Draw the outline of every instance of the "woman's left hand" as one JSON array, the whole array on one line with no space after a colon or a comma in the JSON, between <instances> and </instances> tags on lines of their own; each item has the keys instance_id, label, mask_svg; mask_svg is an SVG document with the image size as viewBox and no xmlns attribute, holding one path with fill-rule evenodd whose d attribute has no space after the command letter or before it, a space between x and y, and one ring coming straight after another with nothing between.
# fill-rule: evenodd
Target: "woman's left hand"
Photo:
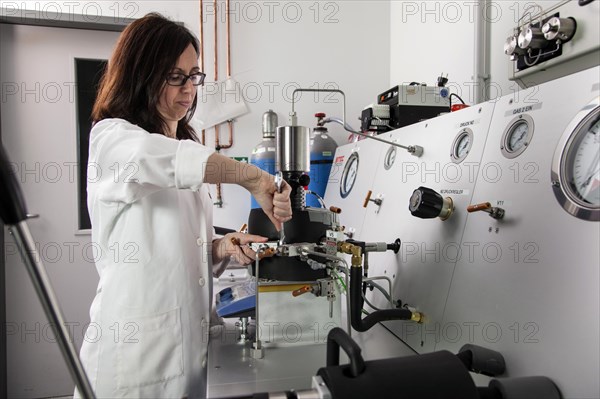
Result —
<instances>
[{"instance_id":1,"label":"woman's left hand","mask_svg":"<svg viewBox=\"0 0 600 399\"><path fill-rule=\"evenodd\" d=\"M213 249L212 253L213 263L217 263L228 257L233 257L240 265L247 265L254 262L256 254L248 244L253 243L263 243L269 240L265 237L256 235L240 233L229 233L222 237L213 241Z\"/></svg>"}]
</instances>

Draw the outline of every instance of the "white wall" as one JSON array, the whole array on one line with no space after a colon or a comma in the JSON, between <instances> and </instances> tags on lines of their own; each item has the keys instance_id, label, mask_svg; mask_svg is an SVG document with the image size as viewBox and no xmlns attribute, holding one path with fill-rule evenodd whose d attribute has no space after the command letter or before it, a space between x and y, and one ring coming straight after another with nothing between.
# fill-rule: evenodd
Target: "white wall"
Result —
<instances>
[{"instance_id":1,"label":"white wall","mask_svg":"<svg viewBox=\"0 0 600 399\"><path fill-rule=\"evenodd\" d=\"M237 120L234 129L234 147L222 152L229 156L249 156L253 147L262 139L261 130L262 114L271 108L278 113L280 124L286 124L291 105L291 94L294 88L338 88L346 92L348 120L357 128L361 109L376 101L376 95L388 88L390 64L389 1L346 0L330 1L237 1L231 0L231 57L232 75L240 84L251 112ZM143 1L123 2L109 1L75 2L49 1L3 2L2 6L23 7L44 12L69 12L93 16L138 18L151 11L159 12L175 20L183 22L195 33L200 34L199 1ZM223 191L224 207L215 209L215 224L224 227L237 228L247 220L250 198L246 191L235 186L224 186ZM300 124L311 127L314 123L313 113L324 112L332 116L341 116L341 100L337 97L317 96L318 103L311 94L303 94L297 106ZM204 1L204 16L205 68L208 83L214 78L214 7L212 1ZM219 0L216 11L218 18L219 78L225 78L225 1ZM340 144L346 142L347 134L338 126L331 126L330 133ZM227 142L227 128L223 125L220 135L222 144ZM214 146L214 135L211 129L207 134L207 145Z\"/></svg>"},{"instance_id":2,"label":"white wall","mask_svg":"<svg viewBox=\"0 0 600 399\"><path fill-rule=\"evenodd\" d=\"M413 81L424 82L433 86L441 72L448 73L449 86L469 104L473 104L475 100L473 79L474 35L474 25L477 1L472 0L450 1L404 1L392 0L390 16L391 36L391 54L390 85ZM508 58L503 51L504 42L523 14L530 6L536 11L536 4L545 9L558 2L553 0L532 1L514 0L489 0L487 6L481 9L481 14L489 23L490 39L489 43L490 59L490 82L487 97L492 99L515 92L518 88L517 84L508 80L509 65Z\"/></svg>"}]
</instances>

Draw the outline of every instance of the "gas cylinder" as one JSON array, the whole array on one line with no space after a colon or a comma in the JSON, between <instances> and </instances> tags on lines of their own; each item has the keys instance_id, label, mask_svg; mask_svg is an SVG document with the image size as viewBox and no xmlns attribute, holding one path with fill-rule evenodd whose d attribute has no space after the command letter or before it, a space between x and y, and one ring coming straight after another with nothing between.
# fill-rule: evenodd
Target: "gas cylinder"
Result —
<instances>
[{"instance_id":1,"label":"gas cylinder","mask_svg":"<svg viewBox=\"0 0 600 399\"><path fill-rule=\"evenodd\" d=\"M275 131L278 124L278 117L276 113L270 110L263 114L262 127L262 131L263 139L252 151L249 162L261 169L264 170L273 175L276 173L275 166L275 151L276 147L275 136ZM251 209L260 208L260 206L252 195L251 202Z\"/></svg>"},{"instance_id":2,"label":"gas cylinder","mask_svg":"<svg viewBox=\"0 0 600 399\"><path fill-rule=\"evenodd\" d=\"M310 171L309 173L310 181L308 189L321 197L325 197L325 191L330 173L337 144L334 139L329 136L327 128L320 122L327 116L323 113L314 114L317 119L317 126L313 128L310 140ZM319 207L321 206L317 198L313 194L306 195L306 205L312 207Z\"/></svg>"}]
</instances>

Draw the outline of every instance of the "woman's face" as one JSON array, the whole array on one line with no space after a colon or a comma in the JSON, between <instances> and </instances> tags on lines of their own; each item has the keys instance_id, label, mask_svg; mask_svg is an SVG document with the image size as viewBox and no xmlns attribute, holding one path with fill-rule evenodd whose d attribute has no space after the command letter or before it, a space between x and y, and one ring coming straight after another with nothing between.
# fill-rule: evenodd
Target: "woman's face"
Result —
<instances>
[{"instance_id":1,"label":"woman's face","mask_svg":"<svg viewBox=\"0 0 600 399\"><path fill-rule=\"evenodd\" d=\"M196 86L193 86L191 80L188 78L183 86L177 86L167 85L166 80L159 96L159 101L157 107L158 111L169 127L169 136L174 138L177 127L177 122L184 118L193 103L197 90ZM199 72L197 57L194 47L190 44L180 56L170 73L178 73L188 75Z\"/></svg>"}]
</instances>

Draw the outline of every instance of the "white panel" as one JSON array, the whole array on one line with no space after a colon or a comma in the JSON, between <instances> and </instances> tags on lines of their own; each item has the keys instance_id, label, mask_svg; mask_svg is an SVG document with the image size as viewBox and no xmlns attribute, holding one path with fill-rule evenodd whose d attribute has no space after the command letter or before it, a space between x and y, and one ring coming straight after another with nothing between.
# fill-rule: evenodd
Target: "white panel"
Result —
<instances>
[{"instance_id":1,"label":"white panel","mask_svg":"<svg viewBox=\"0 0 600 399\"><path fill-rule=\"evenodd\" d=\"M455 264L460 256L459 250L466 218L466 208L472 196L480 160L494 107L494 103L485 103L387 133L380 137L393 140L405 145L421 145L424 149L423 157L417 158L402 150L398 151L393 166L386 170L381 155L377 173L373 183L373 194L383 196L383 203L379 209L373 204L369 204L360 238L365 241L383 241L389 243L400 237L402 243L400 252L373 253L369 255L369 276L383 275L393 279L393 299L415 308L426 315L426 322L420 325L410 322L391 322L385 323L396 335L418 352L428 352L433 350L436 343L435 334L429 334L441 322L445 302ZM446 197L451 197L456 208L453 214L446 222L439 219L423 219L412 216L409 210L409 200L414 190L422 186L432 189ZM454 163L450 156L455 138L466 129L472 130L472 148L461 163ZM375 305L383 308L390 305L375 291L370 295ZM381 154L386 154L388 146L381 148Z\"/></svg>"},{"instance_id":2,"label":"white panel","mask_svg":"<svg viewBox=\"0 0 600 399\"><path fill-rule=\"evenodd\" d=\"M370 139L366 139L355 143L348 144L338 147L334 157L334 161L328 182L324 199L326 206L335 206L343 209L339 217L341 225L345 226L346 232L350 232L356 237L360 237L364 217L366 210L363 205L368 192L372 187L373 182L380 160L381 147L387 145ZM346 197L342 197L341 185L344 180L344 171L352 154L358 154L358 167L354 184Z\"/></svg>"},{"instance_id":3,"label":"white panel","mask_svg":"<svg viewBox=\"0 0 600 399\"><path fill-rule=\"evenodd\" d=\"M464 343L475 343L501 352L505 356L508 376L545 375L554 380L565 397L598 398L600 393L599 382L599 303L600 227L598 223L574 218L560 206L553 193L550 175L552 159L558 142L571 119L598 94L600 68L596 67L501 99L497 103L473 198L474 203L488 201L505 209L506 214L503 220L495 220L481 212L468 215L463 244L472 243L474 256L457 263L442 327L453 334L441 334L441 342L435 349L458 350ZM518 157L510 159L501 154L501 140L507 125L522 112L534 121L535 131L527 149Z\"/></svg>"}]
</instances>

